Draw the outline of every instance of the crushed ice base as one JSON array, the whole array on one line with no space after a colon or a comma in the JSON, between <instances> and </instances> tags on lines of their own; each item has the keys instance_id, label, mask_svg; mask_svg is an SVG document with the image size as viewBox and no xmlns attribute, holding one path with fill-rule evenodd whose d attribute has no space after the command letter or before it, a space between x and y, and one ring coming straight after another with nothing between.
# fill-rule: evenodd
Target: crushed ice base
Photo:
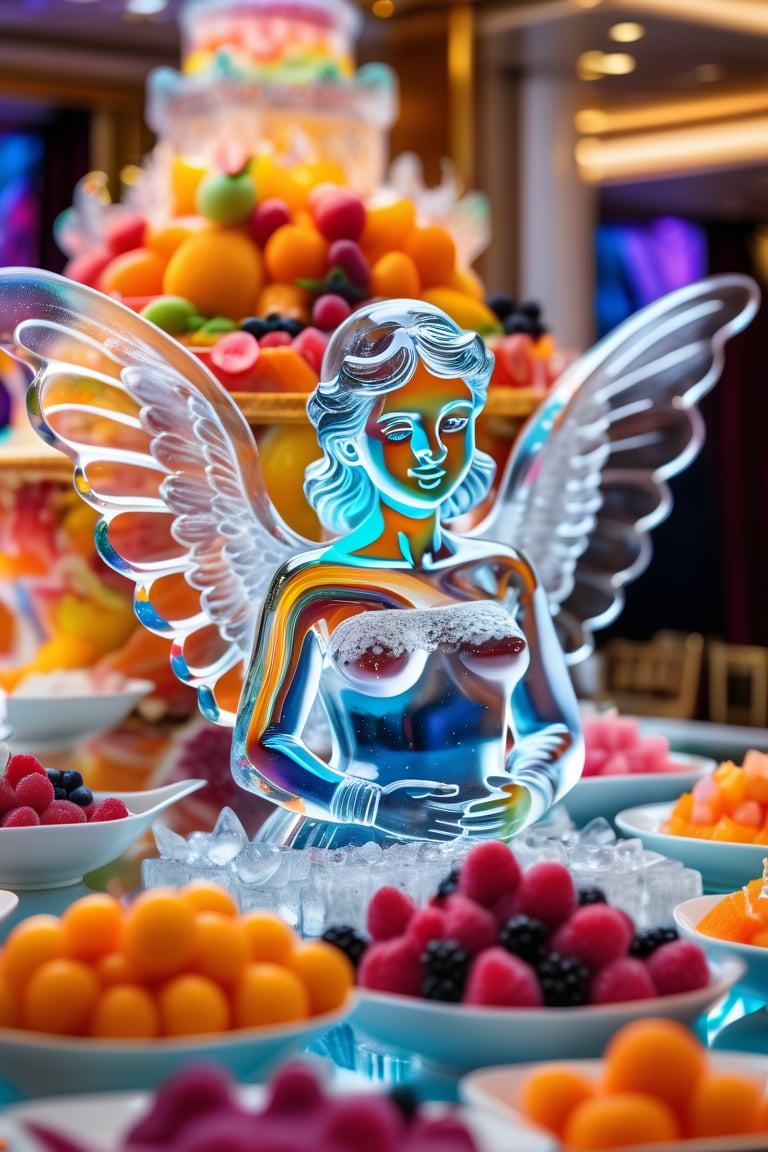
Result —
<instances>
[{"instance_id":1,"label":"crushed ice base","mask_svg":"<svg viewBox=\"0 0 768 1152\"><path fill-rule=\"evenodd\" d=\"M274 911L306 938L318 937L328 926L344 924L364 931L367 906L376 889L388 885L400 888L419 903L425 903L452 869L458 867L476 841L462 840L446 843L410 842L384 847L374 843L339 849L297 849L251 841L233 810L224 807L211 833L196 831L186 838L158 823L153 830L159 856L142 862L142 885L180 887L193 880L210 880L230 891L243 912L256 908ZM513 850L523 868L542 860L557 860L569 866L577 888L600 887L609 902L628 912L639 930L673 924L672 909L679 903L702 894L701 873L644 848L641 840L617 838L610 824L600 816L577 832L554 811L515 840Z\"/></svg>"}]
</instances>

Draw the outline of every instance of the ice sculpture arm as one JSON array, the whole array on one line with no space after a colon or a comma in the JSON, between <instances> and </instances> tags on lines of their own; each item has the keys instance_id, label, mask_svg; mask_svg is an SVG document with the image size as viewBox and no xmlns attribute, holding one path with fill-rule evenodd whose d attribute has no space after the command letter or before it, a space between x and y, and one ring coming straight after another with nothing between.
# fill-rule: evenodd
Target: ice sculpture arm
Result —
<instances>
[{"instance_id":1,"label":"ice sculpture arm","mask_svg":"<svg viewBox=\"0 0 768 1152\"><path fill-rule=\"evenodd\" d=\"M749 324L760 301L757 285L748 277L732 275L709 278L670 294L633 315L566 370L557 385L520 433L503 474L495 507L474 532L486 539L507 541L530 557L545 587L563 646L571 662L591 649L591 630L609 625L623 607L623 586L643 572L651 559L650 531L671 511L672 501L666 481L689 465L703 444L704 430L697 404L721 376L725 340Z\"/></svg>"}]
</instances>

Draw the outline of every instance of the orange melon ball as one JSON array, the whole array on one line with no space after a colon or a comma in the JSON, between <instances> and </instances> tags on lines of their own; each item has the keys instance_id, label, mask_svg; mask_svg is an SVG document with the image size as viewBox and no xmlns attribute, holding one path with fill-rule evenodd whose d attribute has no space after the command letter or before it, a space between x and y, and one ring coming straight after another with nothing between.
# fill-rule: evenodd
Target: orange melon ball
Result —
<instances>
[{"instance_id":1,"label":"orange melon ball","mask_svg":"<svg viewBox=\"0 0 768 1152\"><path fill-rule=\"evenodd\" d=\"M61 922L69 955L82 960L94 961L118 950L122 938L124 911L119 901L106 893L94 893L76 901L62 913Z\"/></svg>"},{"instance_id":2,"label":"orange melon ball","mask_svg":"<svg viewBox=\"0 0 768 1152\"><path fill-rule=\"evenodd\" d=\"M304 476L307 466L319 458L321 454L314 429L308 425L274 425L259 438L259 453L264 481L270 497L280 514L293 529L308 539L322 540L322 529L317 515L304 498L303 491Z\"/></svg>"},{"instance_id":3,"label":"orange melon ball","mask_svg":"<svg viewBox=\"0 0 768 1152\"><path fill-rule=\"evenodd\" d=\"M69 1035L79 1035L84 1032L100 992L99 980L93 968L81 961L70 959L53 959L40 966L30 978L22 994L21 1016L23 1027L31 1030Z\"/></svg>"},{"instance_id":4,"label":"orange melon ball","mask_svg":"<svg viewBox=\"0 0 768 1152\"><path fill-rule=\"evenodd\" d=\"M198 938L196 911L176 893L170 890L158 888L142 891L126 911L124 927L123 949L128 960L142 980L158 980L173 976L189 965L196 950Z\"/></svg>"},{"instance_id":5,"label":"orange melon ball","mask_svg":"<svg viewBox=\"0 0 768 1152\"><path fill-rule=\"evenodd\" d=\"M264 317L273 313L285 317L294 317L308 324L310 316L310 296L308 290L292 283L285 283L273 282L265 285L258 297L255 308L255 315Z\"/></svg>"},{"instance_id":6,"label":"orange melon ball","mask_svg":"<svg viewBox=\"0 0 768 1152\"><path fill-rule=\"evenodd\" d=\"M63 958L66 954L66 938L59 919L53 915L38 914L29 917L16 925L10 932L0 955L0 975L12 985L18 986L24 984L42 964L54 959Z\"/></svg>"},{"instance_id":7,"label":"orange melon ball","mask_svg":"<svg viewBox=\"0 0 768 1152\"><path fill-rule=\"evenodd\" d=\"M209 228L209 222L199 215L189 215L175 218L161 225L154 226L150 224L147 229L145 240L146 247L158 253L167 260L173 255L183 242L193 235Z\"/></svg>"},{"instance_id":8,"label":"orange melon ball","mask_svg":"<svg viewBox=\"0 0 768 1152\"><path fill-rule=\"evenodd\" d=\"M291 968L301 979L308 993L310 1015L316 1015L333 1011L342 1006L355 983L355 969L348 956L334 945L321 940L314 940L299 943L290 956L288 962Z\"/></svg>"},{"instance_id":9,"label":"orange melon ball","mask_svg":"<svg viewBox=\"0 0 768 1152\"><path fill-rule=\"evenodd\" d=\"M116 293L124 297L140 297L160 294L163 290L163 285L167 262L167 257L159 252L147 247L141 247L119 254L112 259L99 278L98 288L106 294Z\"/></svg>"},{"instance_id":10,"label":"orange melon ball","mask_svg":"<svg viewBox=\"0 0 768 1152\"><path fill-rule=\"evenodd\" d=\"M309 995L303 982L297 974L282 965L268 962L253 962L246 967L234 991L233 1000L233 1021L236 1028L245 1028L271 1026L305 1019L309 1016L310 1006Z\"/></svg>"},{"instance_id":11,"label":"orange melon ball","mask_svg":"<svg viewBox=\"0 0 768 1152\"><path fill-rule=\"evenodd\" d=\"M119 983L104 989L97 1000L90 1019L88 1031L91 1037L105 1039L150 1039L159 1035L160 1029L158 1008L151 992L146 988L137 984Z\"/></svg>"},{"instance_id":12,"label":"orange melon ball","mask_svg":"<svg viewBox=\"0 0 768 1152\"><path fill-rule=\"evenodd\" d=\"M456 260L456 249L454 239L447 230L437 225L416 226L407 236L403 244L403 250L413 261L423 287L447 286L454 273Z\"/></svg>"},{"instance_id":13,"label":"orange melon ball","mask_svg":"<svg viewBox=\"0 0 768 1152\"><path fill-rule=\"evenodd\" d=\"M193 302L203 316L221 316L236 320L251 313L264 281L263 263L257 246L245 235L235 230L210 228L186 238L176 250L168 262L160 291L164 294L183 297Z\"/></svg>"},{"instance_id":14,"label":"orange melon ball","mask_svg":"<svg viewBox=\"0 0 768 1152\"><path fill-rule=\"evenodd\" d=\"M683 1109L692 1091L707 1069L706 1049L691 1031L681 1023L663 1018L650 1017L631 1022L614 1035L605 1050L601 1089L606 1092L646 1093L655 1096L677 1110Z\"/></svg>"},{"instance_id":15,"label":"orange melon ball","mask_svg":"<svg viewBox=\"0 0 768 1152\"><path fill-rule=\"evenodd\" d=\"M217 1033L225 1031L230 1027L230 1006L226 995L216 983L205 976L188 973L176 977L162 986L158 993L158 1005L161 1035L176 1036Z\"/></svg>"},{"instance_id":16,"label":"orange melon ball","mask_svg":"<svg viewBox=\"0 0 768 1152\"><path fill-rule=\"evenodd\" d=\"M213 912L205 912L197 914L197 947L191 964L195 972L226 986L236 983L245 967L251 960L249 941L239 920Z\"/></svg>"},{"instance_id":17,"label":"orange melon ball","mask_svg":"<svg viewBox=\"0 0 768 1152\"><path fill-rule=\"evenodd\" d=\"M693 1138L706 1138L741 1135L760 1131L766 1098L763 1086L755 1080L735 1073L710 1070L698 1081L689 1099L686 1114L686 1134Z\"/></svg>"},{"instance_id":18,"label":"orange melon ball","mask_svg":"<svg viewBox=\"0 0 768 1152\"><path fill-rule=\"evenodd\" d=\"M636 1092L620 1092L613 1095L596 1095L576 1106L565 1126L562 1143L571 1149L585 1150L619 1148L629 1145L649 1145L674 1142L680 1138L680 1127L673 1111L668 1104L652 1095Z\"/></svg>"},{"instance_id":19,"label":"orange melon ball","mask_svg":"<svg viewBox=\"0 0 768 1152\"><path fill-rule=\"evenodd\" d=\"M367 206L365 223L359 240L360 246L370 260L375 260L384 253L394 251L401 248L407 236L416 225L416 209L413 201L403 199L384 204Z\"/></svg>"},{"instance_id":20,"label":"orange melon ball","mask_svg":"<svg viewBox=\"0 0 768 1152\"><path fill-rule=\"evenodd\" d=\"M219 885L201 880L196 880L184 885L179 891L179 896L197 912L213 912L225 916L238 917L238 906L234 897L224 888Z\"/></svg>"},{"instance_id":21,"label":"orange melon ball","mask_svg":"<svg viewBox=\"0 0 768 1152\"><path fill-rule=\"evenodd\" d=\"M591 1080L580 1072L566 1066L555 1066L537 1068L528 1075L521 1086L518 1104L527 1117L536 1124L549 1129L561 1138L570 1115L577 1106L594 1095L595 1089Z\"/></svg>"},{"instance_id":22,"label":"orange melon ball","mask_svg":"<svg viewBox=\"0 0 768 1152\"><path fill-rule=\"evenodd\" d=\"M249 944L251 959L255 961L265 961L283 965L287 963L292 952L299 942L299 938L291 926L281 919L277 914L259 910L255 910L244 914L241 918L241 923Z\"/></svg>"},{"instance_id":23,"label":"orange melon ball","mask_svg":"<svg viewBox=\"0 0 768 1152\"><path fill-rule=\"evenodd\" d=\"M277 228L267 240L263 250L264 262L270 281L291 282L301 279L317 280L322 279L327 270L329 244L314 228L301 224L289 223Z\"/></svg>"},{"instance_id":24,"label":"orange melon ball","mask_svg":"<svg viewBox=\"0 0 768 1152\"><path fill-rule=\"evenodd\" d=\"M369 293L371 297L401 298L418 298L421 291L421 284L418 272L413 260L405 252L393 251L380 256L372 266Z\"/></svg>"},{"instance_id":25,"label":"orange melon ball","mask_svg":"<svg viewBox=\"0 0 768 1152\"><path fill-rule=\"evenodd\" d=\"M121 984L135 983L139 977L135 968L123 952L113 952L101 957L95 961L94 967L102 986L106 987Z\"/></svg>"}]
</instances>

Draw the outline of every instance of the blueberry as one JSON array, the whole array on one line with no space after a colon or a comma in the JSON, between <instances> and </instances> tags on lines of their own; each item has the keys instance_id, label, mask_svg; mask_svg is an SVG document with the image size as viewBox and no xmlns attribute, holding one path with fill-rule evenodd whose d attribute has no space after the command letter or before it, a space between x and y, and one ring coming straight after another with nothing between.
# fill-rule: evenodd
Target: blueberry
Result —
<instances>
[{"instance_id":1,"label":"blueberry","mask_svg":"<svg viewBox=\"0 0 768 1152\"><path fill-rule=\"evenodd\" d=\"M65 800L69 798L69 795L66 789L62 786L54 786L54 799L61 800Z\"/></svg>"},{"instance_id":2,"label":"blueberry","mask_svg":"<svg viewBox=\"0 0 768 1152\"><path fill-rule=\"evenodd\" d=\"M488 296L486 300L487 306L495 313L499 320L503 321L516 310L516 303L512 295L506 292L495 292Z\"/></svg>"},{"instance_id":3,"label":"blueberry","mask_svg":"<svg viewBox=\"0 0 768 1152\"><path fill-rule=\"evenodd\" d=\"M49 780L55 789L63 786L62 777L62 771L60 770L48 768L46 772Z\"/></svg>"},{"instance_id":4,"label":"blueberry","mask_svg":"<svg viewBox=\"0 0 768 1152\"><path fill-rule=\"evenodd\" d=\"M79 806L84 807L88 806L93 800L93 793L87 786L81 785L75 788L68 794L67 798L73 803Z\"/></svg>"},{"instance_id":5,"label":"blueberry","mask_svg":"<svg viewBox=\"0 0 768 1152\"><path fill-rule=\"evenodd\" d=\"M80 772L75 770L66 770L62 772L62 784L68 793L77 788L83 785L83 778Z\"/></svg>"},{"instance_id":6,"label":"blueberry","mask_svg":"<svg viewBox=\"0 0 768 1152\"><path fill-rule=\"evenodd\" d=\"M244 320L241 324L241 329L249 333L257 339L259 339L271 330L271 326L262 318L256 317L251 317Z\"/></svg>"}]
</instances>

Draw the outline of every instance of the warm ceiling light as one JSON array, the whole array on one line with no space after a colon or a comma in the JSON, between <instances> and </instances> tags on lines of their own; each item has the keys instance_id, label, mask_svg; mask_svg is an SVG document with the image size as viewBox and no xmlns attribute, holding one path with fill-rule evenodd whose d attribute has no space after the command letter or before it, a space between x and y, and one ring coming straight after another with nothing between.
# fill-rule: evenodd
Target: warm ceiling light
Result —
<instances>
[{"instance_id":1,"label":"warm ceiling light","mask_svg":"<svg viewBox=\"0 0 768 1152\"><path fill-rule=\"evenodd\" d=\"M636 64L634 57L626 53L604 53L600 51L587 51L578 57L576 65L577 75L584 80L595 80L607 76L616 76L628 74L635 70Z\"/></svg>"},{"instance_id":2,"label":"warm ceiling light","mask_svg":"<svg viewBox=\"0 0 768 1152\"><path fill-rule=\"evenodd\" d=\"M678 18L716 27L723 27L747 33L751 32L764 35L768 32L768 6L759 0L710 0L633 0L633 7L641 12L653 13L669 20Z\"/></svg>"},{"instance_id":3,"label":"warm ceiling light","mask_svg":"<svg viewBox=\"0 0 768 1152\"><path fill-rule=\"evenodd\" d=\"M618 43L633 43L642 39L645 34L645 29L642 24L634 22L621 22L612 26L609 30L609 37L614 41Z\"/></svg>"},{"instance_id":4,"label":"warm ceiling light","mask_svg":"<svg viewBox=\"0 0 768 1152\"><path fill-rule=\"evenodd\" d=\"M608 120L605 112L599 109L591 108L586 108L576 112L574 116L574 123L578 132L585 135L599 134L605 131L608 126Z\"/></svg>"},{"instance_id":5,"label":"warm ceiling light","mask_svg":"<svg viewBox=\"0 0 768 1152\"><path fill-rule=\"evenodd\" d=\"M394 12L394 3L390 0L375 0L371 8L372 14L378 18L386 19L392 16Z\"/></svg>"}]
</instances>

